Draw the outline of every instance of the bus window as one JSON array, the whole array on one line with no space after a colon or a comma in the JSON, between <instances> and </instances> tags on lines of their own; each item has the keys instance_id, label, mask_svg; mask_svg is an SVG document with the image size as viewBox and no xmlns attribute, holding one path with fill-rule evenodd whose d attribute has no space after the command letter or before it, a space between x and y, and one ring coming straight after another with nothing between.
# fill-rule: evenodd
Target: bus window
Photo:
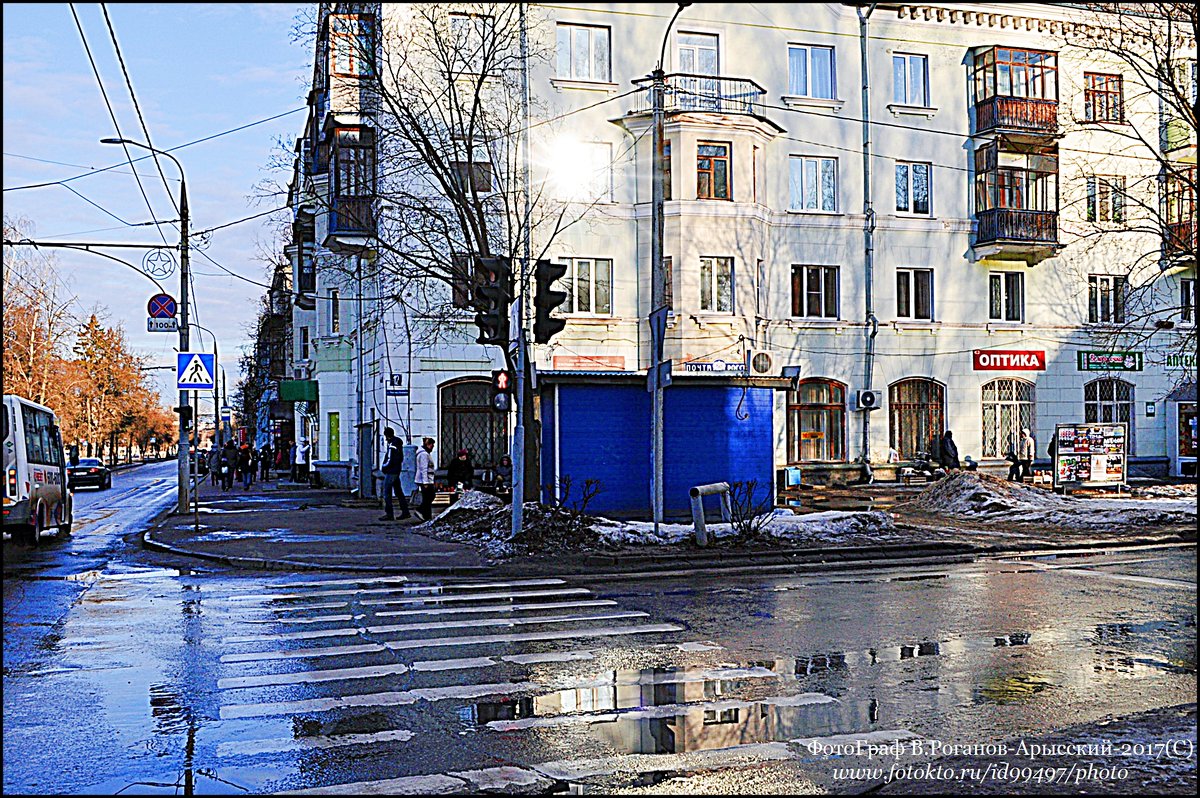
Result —
<instances>
[{"instance_id":1,"label":"bus window","mask_svg":"<svg viewBox=\"0 0 1200 798\"><path fill-rule=\"evenodd\" d=\"M22 417L26 450L26 459L28 463L44 463L42 438L38 424L37 411L31 408L22 406L20 409Z\"/></svg>"},{"instance_id":2,"label":"bus window","mask_svg":"<svg viewBox=\"0 0 1200 798\"><path fill-rule=\"evenodd\" d=\"M7 440L9 435L9 416L7 404L0 404L0 440Z\"/></svg>"}]
</instances>

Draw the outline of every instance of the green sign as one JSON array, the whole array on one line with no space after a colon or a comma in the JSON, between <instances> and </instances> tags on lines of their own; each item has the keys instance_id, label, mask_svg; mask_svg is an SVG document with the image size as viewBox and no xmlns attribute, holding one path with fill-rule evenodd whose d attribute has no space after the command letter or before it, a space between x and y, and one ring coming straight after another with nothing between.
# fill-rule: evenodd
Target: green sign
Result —
<instances>
[{"instance_id":1,"label":"green sign","mask_svg":"<svg viewBox=\"0 0 1200 798\"><path fill-rule=\"evenodd\" d=\"M1078 351L1078 370L1085 371L1143 371L1143 353L1137 352Z\"/></svg>"}]
</instances>

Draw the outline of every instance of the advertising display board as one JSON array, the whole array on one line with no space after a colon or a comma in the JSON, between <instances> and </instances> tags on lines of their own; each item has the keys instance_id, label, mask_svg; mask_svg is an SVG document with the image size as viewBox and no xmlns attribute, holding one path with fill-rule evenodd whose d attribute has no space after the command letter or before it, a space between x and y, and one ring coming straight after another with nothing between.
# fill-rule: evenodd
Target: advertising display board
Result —
<instances>
[{"instance_id":1,"label":"advertising display board","mask_svg":"<svg viewBox=\"0 0 1200 798\"><path fill-rule=\"evenodd\" d=\"M1053 470L1053 484L1056 491L1075 487L1123 487L1126 481L1128 445L1128 425L1124 423L1056 424Z\"/></svg>"}]
</instances>

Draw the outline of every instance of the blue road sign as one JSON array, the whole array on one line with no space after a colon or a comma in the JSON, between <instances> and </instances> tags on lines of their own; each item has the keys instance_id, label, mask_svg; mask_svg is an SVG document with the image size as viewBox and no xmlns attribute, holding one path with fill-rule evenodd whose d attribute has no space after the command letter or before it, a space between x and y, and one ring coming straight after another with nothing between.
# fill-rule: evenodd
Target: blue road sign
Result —
<instances>
[{"instance_id":1,"label":"blue road sign","mask_svg":"<svg viewBox=\"0 0 1200 798\"><path fill-rule=\"evenodd\" d=\"M210 390L214 388L215 354L196 352L179 352L177 356L177 387L182 390Z\"/></svg>"},{"instance_id":2,"label":"blue road sign","mask_svg":"<svg viewBox=\"0 0 1200 798\"><path fill-rule=\"evenodd\" d=\"M150 318L161 319L166 319L175 317L177 312L177 305L175 299L169 295L164 293L152 296L148 302L147 310Z\"/></svg>"}]
</instances>

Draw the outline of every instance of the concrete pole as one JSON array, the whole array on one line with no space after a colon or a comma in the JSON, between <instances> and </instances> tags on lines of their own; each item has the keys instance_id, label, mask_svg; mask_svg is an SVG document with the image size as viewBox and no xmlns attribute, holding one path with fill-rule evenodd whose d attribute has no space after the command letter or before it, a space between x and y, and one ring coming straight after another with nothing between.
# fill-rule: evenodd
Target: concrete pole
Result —
<instances>
[{"instance_id":1,"label":"concrete pole","mask_svg":"<svg viewBox=\"0 0 1200 798\"><path fill-rule=\"evenodd\" d=\"M653 136L651 270L651 312L661 308L665 300L663 265L664 227L664 164L663 157L665 76L660 62L652 77ZM663 519L663 398L661 381L658 374L663 352L662 336L652 332L652 350L648 374L654 385L652 415L652 496L654 529L656 536Z\"/></svg>"},{"instance_id":2,"label":"concrete pole","mask_svg":"<svg viewBox=\"0 0 1200 798\"><path fill-rule=\"evenodd\" d=\"M530 104L528 72L528 54L526 4L522 2L519 7L520 17L520 44L522 67L522 115L524 122L521 137L521 143L524 187L523 266L516 278L516 319L515 332L516 342L514 408L516 412L516 422L513 439L513 468L511 508L511 530L515 540L522 530L525 474L525 373L527 357L524 332L525 285L532 268L530 219L531 207L531 180L529 164L529 114Z\"/></svg>"},{"instance_id":3,"label":"concrete pole","mask_svg":"<svg viewBox=\"0 0 1200 798\"><path fill-rule=\"evenodd\" d=\"M186 182L180 165L181 183L180 216L181 227L180 256L180 273L181 295L180 308L181 320L179 332L179 352L187 352L189 348L189 258L188 230L189 216L186 188ZM179 390L180 402L177 509L177 513L188 513L190 500L189 448L185 415L188 404L187 391ZM198 416L193 423L198 425L199 421Z\"/></svg>"}]
</instances>

